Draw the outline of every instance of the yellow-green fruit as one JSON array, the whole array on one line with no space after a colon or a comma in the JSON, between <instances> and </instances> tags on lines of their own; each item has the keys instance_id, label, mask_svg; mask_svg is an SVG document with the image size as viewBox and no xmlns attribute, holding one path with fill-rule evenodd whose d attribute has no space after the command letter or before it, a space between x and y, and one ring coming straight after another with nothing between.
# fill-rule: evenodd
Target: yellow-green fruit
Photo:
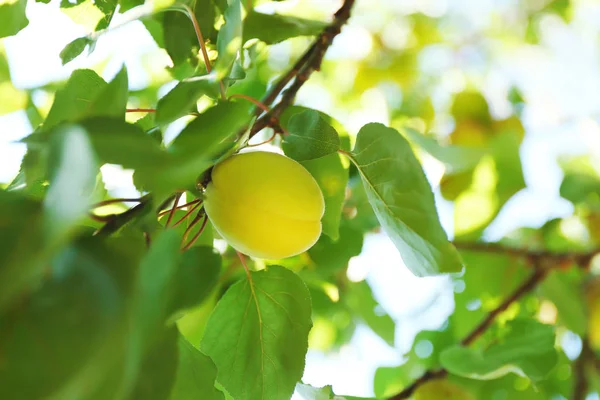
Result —
<instances>
[{"instance_id":1,"label":"yellow-green fruit","mask_svg":"<svg viewBox=\"0 0 600 400\"><path fill-rule=\"evenodd\" d=\"M415 400L475 400L474 396L459 386L446 380L433 380L424 384L416 390L414 396Z\"/></svg>"},{"instance_id":2,"label":"yellow-green fruit","mask_svg":"<svg viewBox=\"0 0 600 400\"><path fill-rule=\"evenodd\" d=\"M321 190L312 175L299 163L279 154L267 152L249 152L232 156L215 166L212 172L212 181L206 188L204 205L207 214L214 227L233 248L252 257L267 259L279 259L288 257L304 252L316 242L321 232L321 218L324 212L324 200Z\"/></svg>"}]
</instances>

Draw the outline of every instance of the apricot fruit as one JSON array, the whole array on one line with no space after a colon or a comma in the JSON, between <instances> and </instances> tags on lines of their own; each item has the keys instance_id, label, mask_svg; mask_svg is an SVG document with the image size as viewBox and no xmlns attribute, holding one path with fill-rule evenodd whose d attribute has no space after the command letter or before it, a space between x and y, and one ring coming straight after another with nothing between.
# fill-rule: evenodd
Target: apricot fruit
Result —
<instances>
[{"instance_id":1,"label":"apricot fruit","mask_svg":"<svg viewBox=\"0 0 600 400\"><path fill-rule=\"evenodd\" d=\"M269 259L281 259L299 254L309 249L317 240L321 233L321 221L324 211L324 200L323 195L317 183L310 173L299 163L287 157L276 153L257 151L234 155L213 167L211 182L206 187L204 205L208 217L219 234L234 248L240 252L256 258Z\"/></svg>"}]
</instances>

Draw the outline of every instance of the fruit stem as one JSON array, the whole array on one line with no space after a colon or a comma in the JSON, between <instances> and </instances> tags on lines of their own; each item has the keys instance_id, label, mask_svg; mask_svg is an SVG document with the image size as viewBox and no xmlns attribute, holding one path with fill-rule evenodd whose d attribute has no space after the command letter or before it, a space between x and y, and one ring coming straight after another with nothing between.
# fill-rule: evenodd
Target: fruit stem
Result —
<instances>
[{"instance_id":1,"label":"fruit stem","mask_svg":"<svg viewBox=\"0 0 600 400\"><path fill-rule=\"evenodd\" d=\"M177 193L173 202L173 205L169 213L169 216L166 222L165 227L168 227L173 218L176 208L180 199L183 194L182 192L178 193Z\"/></svg>"},{"instance_id":2,"label":"fruit stem","mask_svg":"<svg viewBox=\"0 0 600 400\"><path fill-rule=\"evenodd\" d=\"M191 230L197 223L203 217L202 225L198 231L193 237L186 245L182 247L182 251L187 251L197 240L204 230L208 221L208 216L202 212L203 210L201 209L190 225L186 230L183 237L183 241L185 241L188 235Z\"/></svg>"}]
</instances>

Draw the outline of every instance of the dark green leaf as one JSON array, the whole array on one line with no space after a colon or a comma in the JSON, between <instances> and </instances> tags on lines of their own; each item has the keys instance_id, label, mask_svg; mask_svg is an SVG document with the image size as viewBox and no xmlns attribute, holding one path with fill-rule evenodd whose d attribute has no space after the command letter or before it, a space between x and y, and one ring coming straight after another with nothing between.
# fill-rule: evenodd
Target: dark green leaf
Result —
<instances>
[{"instance_id":1,"label":"dark green leaf","mask_svg":"<svg viewBox=\"0 0 600 400\"><path fill-rule=\"evenodd\" d=\"M348 180L348 170L343 165L338 154L331 154L317 159L300 162L311 174L316 180L323 194L325 202L325 211L321 220L323 233L327 235L334 241L339 239L339 231L342 209L346 192L346 187Z\"/></svg>"},{"instance_id":2,"label":"dark green leaf","mask_svg":"<svg viewBox=\"0 0 600 400\"><path fill-rule=\"evenodd\" d=\"M240 400L279 399L289 398L303 373L308 342L308 335L311 325L311 309L309 292L302 280L292 272L280 266L270 266L265 271L251 272L249 279L238 282L229 288L217 305L208 323L201 345L202 351L211 357L218 369L218 380L233 397Z\"/></svg>"},{"instance_id":3,"label":"dark green leaf","mask_svg":"<svg viewBox=\"0 0 600 400\"><path fill-rule=\"evenodd\" d=\"M216 78L220 80L228 76L230 72L237 55L237 51L241 51L242 44L242 16L240 0L231 0L227 9L224 14L225 23L220 28L217 40L218 59L215 65Z\"/></svg>"},{"instance_id":4,"label":"dark green leaf","mask_svg":"<svg viewBox=\"0 0 600 400\"><path fill-rule=\"evenodd\" d=\"M185 62L194 55L193 49L199 46L196 39L191 21L187 15L179 11L169 11L164 14L163 21L163 33L165 49L171 58L175 66L179 65Z\"/></svg>"},{"instance_id":5,"label":"dark green leaf","mask_svg":"<svg viewBox=\"0 0 600 400\"><path fill-rule=\"evenodd\" d=\"M244 42L250 39L256 38L268 44L273 44L278 43L293 37L302 36L311 36L319 34L327 25L325 22L310 20L288 16L273 14L263 14L253 10L249 12L244 21Z\"/></svg>"},{"instance_id":6,"label":"dark green leaf","mask_svg":"<svg viewBox=\"0 0 600 400\"><path fill-rule=\"evenodd\" d=\"M390 346L394 347L395 329L395 323L388 314L383 311L378 303L373 296L372 291L367 282L363 281L359 283L350 283L344 288L343 299L351 310L361 319L378 335ZM382 310L380 312L376 311L378 307Z\"/></svg>"},{"instance_id":7,"label":"dark green leaf","mask_svg":"<svg viewBox=\"0 0 600 400\"><path fill-rule=\"evenodd\" d=\"M123 13L137 6L144 4L144 0L119 0L120 9L118 10L122 13Z\"/></svg>"},{"instance_id":8,"label":"dark green leaf","mask_svg":"<svg viewBox=\"0 0 600 400\"><path fill-rule=\"evenodd\" d=\"M339 270L347 267L348 263L351 258L360 254L363 244L363 232L351 227L344 219L339 230L339 237L335 241L330 237L322 235L314 246L308 252L311 258L317 266L319 273L325 276L329 276Z\"/></svg>"},{"instance_id":9,"label":"dark green leaf","mask_svg":"<svg viewBox=\"0 0 600 400\"><path fill-rule=\"evenodd\" d=\"M219 254L214 251L212 247L201 246L203 247L193 247L184 253L180 264L177 269L175 280L176 289L170 307L171 313L181 310L190 308L199 304L211 294L217 284L221 266L221 258Z\"/></svg>"},{"instance_id":10,"label":"dark green leaf","mask_svg":"<svg viewBox=\"0 0 600 400\"><path fill-rule=\"evenodd\" d=\"M217 98L219 94L218 83L214 80L212 75L206 75L179 82L174 88L158 101L156 116L156 120L158 124L166 124L192 112L195 107L197 101L203 94L213 98Z\"/></svg>"},{"instance_id":11,"label":"dark green leaf","mask_svg":"<svg viewBox=\"0 0 600 400\"><path fill-rule=\"evenodd\" d=\"M13 2L3 2L0 6L0 38L11 36L16 34L28 25L29 22L25 13L27 1L25 0L17 0Z\"/></svg>"},{"instance_id":12,"label":"dark green leaf","mask_svg":"<svg viewBox=\"0 0 600 400\"><path fill-rule=\"evenodd\" d=\"M67 44L64 48L60 53L60 57L63 65L68 63L80 55L84 51L87 46L92 44L94 42L87 37L80 37Z\"/></svg>"},{"instance_id":13,"label":"dark green leaf","mask_svg":"<svg viewBox=\"0 0 600 400\"><path fill-rule=\"evenodd\" d=\"M118 355L119 349L112 346L125 312L127 288L132 276L136 259L122 250L131 247L131 243L123 239L121 247L108 245L94 238L80 241L66 248L47 262L48 272L44 284L35 291L22 297L23 301L6 313L0 313L0 350L4 361L0 366L0 398L19 400L47 398L56 393L56 398L87 398L91 390L100 383L104 374L105 358L112 359ZM59 393L69 392L71 397ZM29 384L35 380L36 385Z\"/></svg>"},{"instance_id":14,"label":"dark green leaf","mask_svg":"<svg viewBox=\"0 0 600 400\"><path fill-rule=\"evenodd\" d=\"M497 378L512 372L523 374L535 381L544 379L553 368L557 361L557 355L554 345L555 340L554 327L542 324L534 320L519 319L508 322L510 331L500 342L492 344L486 350L480 350L456 346L449 348L442 353L440 358L442 366L454 374L474 379L484 380Z\"/></svg>"},{"instance_id":15,"label":"dark green leaf","mask_svg":"<svg viewBox=\"0 0 600 400\"><path fill-rule=\"evenodd\" d=\"M321 117L317 111L309 110L293 115L290 119L288 125L288 134L283 139L282 147L286 154L297 161L305 161L320 158L336 152L340 147L340 141L337 133L334 128L330 125Z\"/></svg>"},{"instance_id":16,"label":"dark green leaf","mask_svg":"<svg viewBox=\"0 0 600 400\"><path fill-rule=\"evenodd\" d=\"M142 363L140 367L140 371L136 385L129 399L160 400L168 400L175 383L178 366L178 339L179 335L175 326L163 331L157 342L145 355Z\"/></svg>"},{"instance_id":17,"label":"dark green leaf","mask_svg":"<svg viewBox=\"0 0 600 400\"><path fill-rule=\"evenodd\" d=\"M448 239L439 221L432 191L420 165L416 159L407 141L396 130L374 123L365 125L358 133L356 144L351 158L359 170L370 202L383 228L399 250L406 266L417 276L425 276L460 271L462 267L460 257Z\"/></svg>"},{"instance_id":18,"label":"dark green leaf","mask_svg":"<svg viewBox=\"0 0 600 400\"><path fill-rule=\"evenodd\" d=\"M584 201L592 196L600 197L600 178L591 174L572 172L566 172L560 187L560 196L574 203L579 203Z\"/></svg>"},{"instance_id":19,"label":"dark green leaf","mask_svg":"<svg viewBox=\"0 0 600 400\"><path fill-rule=\"evenodd\" d=\"M73 72L65 86L56 92L55 98L44 124L44 128L48 129L56 125L61 122L71 122L76 121L86 116L89 116L90 106L96 98L107 86L106 82L93 71L86 69L81 69Z\"/></svg>"},{"instance_id":20,"label":"dark green leaf","mask_svg":"<svg viewBox=\"0 0 600 400\"><path fill-rule=\"evenodd\" d=\"M179 347L179 363L177 369L177 378L171 394L170 400L220 400L224 399L223 394L215 388L215 381L217 374L217 369L211 359L192 346L184 337L180 336L178 341Z\"/></svg>"}]
</instances>

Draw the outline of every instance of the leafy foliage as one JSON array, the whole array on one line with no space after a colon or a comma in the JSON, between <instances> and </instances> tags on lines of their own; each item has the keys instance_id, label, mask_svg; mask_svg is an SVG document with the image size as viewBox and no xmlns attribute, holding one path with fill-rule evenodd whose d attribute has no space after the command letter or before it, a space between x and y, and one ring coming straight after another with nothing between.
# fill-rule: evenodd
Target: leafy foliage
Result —
<instances>
[{"instance_id":1,"label":"leafy foliage","mask_svg":"<svg viewBox=\"0 0 600 400\"><path fill-rule=\"evenodd\" d=\"M498 44L539 46L551 24L576 24L584 6L565 0L526 2L516 11L504 4L483 32L446 12L395 11L381 20L370 20L370 11L345 0L331 19L304 2L273 5L262 1L216 0L146 2L142 0L60 1L55 6L88 33L66 44L58 56L64 65L76 59L88 67L73 70L65 80L26 88L11 57L30 29L25 0L0 1L0 83L0 116L25 118L32 129L24 138L7 129L6 140L27 148L16 177L0 185L0 399L57 399L105 400L286 399L293 397L323 400L360 399L302 381L308 353L341 352L357 343L352 336L366 326L384 346L406 349L400 365L378 366L372 392L377 398L543 399L580 398L600 391L597 356L600 349L600 285L594 256L600 247L600 175L596 153L561 158L557 164L564 171L558 192L570 210L553 214L543 223L497 235L519 195L532 190L524 156L529 135L523 120L529 102L526 86L506 81L505 100L490 95L491 82L471 70L473 58L487 68ZM260 148L284 153L311 174L324 196L321 237L304 253L280 260L247 259L221 240L203 207L213 167L235 153L247 151L261 135L271 143ZM384 245L387 239L403 260L394 269L420 277L443 275L437 301L452 303L438 326L425 328L418 318L437 308L427 306L412 316L397 313L397 299L384 299L370 273L382 267L387 249L371 257L373 240ZM95 65L87 58L106 32L119 33L116 15L140 20L163 56L126 62L128 69L107 59ZM264 214L280 212L298 200L275 188L263 188L274 204L250 204ZM134 178L125 184L134 197L122 198L110 175L117 170ZM138 61L143 63L149 81L140 88ZM252 201L233 192L231 207ZM35 24L49 1L37 0ZM342 28L356 13L355 28ZM367 123L363 120L389 120L389 124Z\"/></svg>"}]
</instances>

